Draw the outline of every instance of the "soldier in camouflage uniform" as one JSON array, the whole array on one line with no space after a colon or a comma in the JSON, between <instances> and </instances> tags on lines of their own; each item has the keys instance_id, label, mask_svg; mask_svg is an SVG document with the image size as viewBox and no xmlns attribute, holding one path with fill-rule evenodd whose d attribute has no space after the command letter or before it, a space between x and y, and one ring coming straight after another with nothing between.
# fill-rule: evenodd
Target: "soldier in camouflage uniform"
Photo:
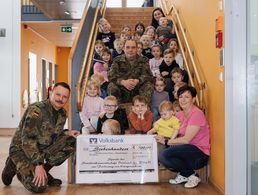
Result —
<instances>
[{"instance_id":1,"label":"soldier in camouflage uniform","mask_svg":"<svg viewBox=\"0 0 258 195\"><path fill-rule=\"evenodd\" d=\"M119 101L119 103L124 103L131 102L133 97L136 95L140 95L145 97L149 103L150 103L154 88L152 80L152 74L149 67L148 59L142 56L137 56L137 42L134 40L126 40L125 45L125 54L115 58L108 73L108 78L110 82L108 86L108 95L114 95Z\"/></svg>"},{"instance_id":2,"label":"soldier in camouflage uniform","mask_svg":"<svg viewBox=\"0 0 258 195\"><path fill-rule=\"evenodd\" d=\"M62 182L60 179L56 179L47 172L54 166L59 166L74 153L75 149L76 138L79 132L75 130L64 131L63 129L66 119L66 112L63 107L68 100L70 93L70 88L68 84L61 82L55 84L51 95L49 99L39 102L33 104L28 107L21 120L18 128L13 136L9 151L9 156L6 161L5 167L2 173L2 180L5 185L10 185L16 173L17 177L27 190L38 193L44 192L47 188L47 186L60 186Z\"/></svg>"}]
</instances>

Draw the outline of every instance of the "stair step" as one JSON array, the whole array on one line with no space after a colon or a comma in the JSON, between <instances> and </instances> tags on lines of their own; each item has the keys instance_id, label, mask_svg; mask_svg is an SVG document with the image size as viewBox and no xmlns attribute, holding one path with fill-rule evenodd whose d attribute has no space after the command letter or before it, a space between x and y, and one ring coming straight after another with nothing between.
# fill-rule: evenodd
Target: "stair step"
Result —
<instances>
[{"instance_id":1,"label":"stair step","mask_svg":"<svg viewBox=\"0 0 258 195\"><path fill-rule=\"evenodd\" d=\"M116 36L119 36L123 26L126 25L130 26L132 30L132 32L134 32L134 28L136 23L141 22L147 27L151 22L151 17L153 8L107 8L106 10L106 14L105 18L110 22L111 26L112 26L111 31L115 32Z\"/></svg>"}]
</instances>

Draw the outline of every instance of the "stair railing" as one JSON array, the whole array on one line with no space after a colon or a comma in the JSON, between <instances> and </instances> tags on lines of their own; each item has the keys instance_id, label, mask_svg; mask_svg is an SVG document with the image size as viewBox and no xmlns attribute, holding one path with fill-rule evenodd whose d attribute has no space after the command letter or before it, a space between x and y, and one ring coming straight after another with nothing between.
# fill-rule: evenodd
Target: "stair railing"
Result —
<instances>
[{"instance_id":1,"label":"stair railing","mask_svg":"<svg viewBox=\"0 0 258 195\"><path fill-rule=\"evenodd\" d=\"M106 4L106 0L103 0L103 2L99 4L99 5L95 13L93 24L89 37L89 41L86 47L85 55L76 86L76 99L78 112L79 111L83 110L82 109L84 99L86 91L86 86L89 79L89 76L93 58L94 48L95 43L98 31L98 24L97 22L99 17L102 16L105 12Z\"/></svg>"},{"instance_id":2,"label":"stair railing","mask_svg":"<svg viewBox=\"0 0 258 195\"><path fill-rule=\"evenodd\" d=\"M192 43L191 40L189 33L187 33L186 27L183 22L181 17L179 16L179 12L173 4L171 0L161 0L160 2L162 10L163 10L165 15L170 19L173 21L175 31L177 35L180 50L182 54L184 61L184 66L187 71L189 75L190 84L196 88L197 92L197 105L204 111L207 116L208 113L208 104L207 106L208 89L206 80L201 68L200 63L197 56Z\"/></svg>"}]
</instances>

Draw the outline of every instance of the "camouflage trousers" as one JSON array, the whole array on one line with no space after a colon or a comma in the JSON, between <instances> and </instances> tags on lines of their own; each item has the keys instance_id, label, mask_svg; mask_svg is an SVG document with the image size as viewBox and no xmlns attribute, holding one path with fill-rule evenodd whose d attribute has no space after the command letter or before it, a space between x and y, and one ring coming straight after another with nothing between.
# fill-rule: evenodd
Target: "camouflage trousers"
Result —
<instances>
[{"instance_id":1,"label":"camouflage trousers","mask_svg":"<svg viewBox=\"0 0 258 195\"><path fill-rule=\"evenodd\" d=\"M52 167L61 165L62 163L72 155L73 155L75 151L75 147L76 139L73 137L65 135L63 135L58 137L54 143L45 149L44 148L43 152L45 156L45 162L44 166ZM12 160L16 166L17 173L17 177L27 190L38 193L44 192L47 188L47 178L44 186L40 186L40 187L34 185L33 180L35 167L27 157L23 151L20 151L20 152L13 153L15 154L10 153L10 156ZM46 170L47 173L50 170Z\"/></svg>"},{"instance_id":2,"label":"camouflage trousers","mask_svg":"<svg viewBox=\"0 0 258 195\"><path fill-rule=\"evenodd\" d=\"M153 92L154 92L154 87L153 83L149 82L145 82L143 85L137 86L136 87L136 88L130 91L128 90L124 87L120 85L118 85L112 82L110 82L107 89L108 95L112 95L116 97L118 100L119 104L124 103L132 102L133 97L137 95L141 95L141 96L145 97L149 105L150 105Z\"/></svg>"}]
</instances>

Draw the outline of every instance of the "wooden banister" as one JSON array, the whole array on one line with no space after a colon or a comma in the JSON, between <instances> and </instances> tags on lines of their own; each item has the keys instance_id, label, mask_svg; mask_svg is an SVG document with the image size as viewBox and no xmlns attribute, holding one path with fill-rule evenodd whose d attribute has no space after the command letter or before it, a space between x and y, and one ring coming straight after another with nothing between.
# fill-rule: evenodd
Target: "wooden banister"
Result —
<instances>
[{"instance_id":1,"label":"wooden banister","mask_svg":"<svg viewBox=\"0 0 258 195\"><path fill-rule=\"evenodd\" d=\"M89 36L89 40L86 47L84 58L81 68L79 76L77 81L76 88L76 99L77 107L78 111L81 111L85 95L86 87L90 72L92 61L93 56L94 48L95 43L98 30L98 23L97 25L98 16L103 15L105 12L106 4L106 0L103 1L103 2L99 4L95 13L93 21L93 25L90 32Z\"/></svg>"},{"instance_id":2,"label":"wooden banister","mask_svg":"<svg viewBox=\"0 0 258 195\"><path fill-rule=\"evenodd\" d=\"M179 12L170 0L161 0L160 3L162 9L167 17L173 21L175 31L177 35L179 47L183 57L184 61L184 66L187 71L189 75L190 84L195 87L198 93L197 98L197 105L202 109L205 111L206 115L208 110L207 100L208 92L207 83L201 68L200 63L197 56L192 43L191 44L191 39L187 33L186 34L186 29L187 29L179 15Z\"/></svg>"}]
</instances>

